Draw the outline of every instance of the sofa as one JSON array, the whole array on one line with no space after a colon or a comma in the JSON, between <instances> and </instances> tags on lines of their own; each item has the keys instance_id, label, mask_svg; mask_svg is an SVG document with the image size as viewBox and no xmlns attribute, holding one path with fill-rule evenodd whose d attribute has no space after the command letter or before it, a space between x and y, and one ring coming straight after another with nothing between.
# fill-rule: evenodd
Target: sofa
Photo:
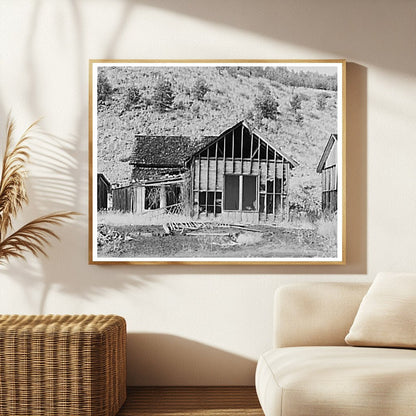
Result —
<instances>
[{"instance_id":1,"label":"sofa","mask_svg":"<svg viewBox=\"0 0 416 416\"><path fill-rule=\"evenodd\" d=\"M377 287L372 288L377 278L372 285L363 283L309 283L289 285L280 288L275 292L274 309L273 348L261 355L257 364L255 385L258 397L265 416L407 416L416 415L416 327L415 320L416 275L394 276L382 274Z\"/></svg>"}]
</instances>

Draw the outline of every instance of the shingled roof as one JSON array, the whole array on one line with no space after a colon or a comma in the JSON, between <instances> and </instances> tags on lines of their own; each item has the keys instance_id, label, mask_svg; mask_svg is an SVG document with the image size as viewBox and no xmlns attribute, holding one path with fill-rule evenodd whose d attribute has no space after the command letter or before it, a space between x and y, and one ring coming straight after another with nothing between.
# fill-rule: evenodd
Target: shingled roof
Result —
<instances>
[{"instance_id":1,"label":"shingled roof","mask_svg":"<svg viewBox=\"0 0 416 416\"><path fill-rule=\"evenodd\" d=\"M206 144L216 139L216 136L204 136L197 138L191 138L190 136L156 135L135 135L135 144L133 152L130 158L130 164L138 166L149 167L179 167L184 166L186 160L202 147L206 146Z\"/></svg>"}]
</instances>

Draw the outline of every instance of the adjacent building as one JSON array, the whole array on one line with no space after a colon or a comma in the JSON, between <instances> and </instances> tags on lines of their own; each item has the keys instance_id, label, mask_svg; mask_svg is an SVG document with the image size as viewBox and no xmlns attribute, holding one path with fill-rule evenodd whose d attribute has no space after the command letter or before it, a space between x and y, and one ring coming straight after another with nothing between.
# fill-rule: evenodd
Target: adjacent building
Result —
<instances>
[{"instance_id":1,"label":"adjacent building","mask_svg":"<svg viewBox=\"0 0 416 416\"><path fill-rule=\"evenodd\" d=\"M327 213L332 213L337 211L338 174L337 167L337 134L331 134L325 148L317 167L317 172L321 174L322 192L322 210Z\"/></svg>"},{"instance_id":2,"label":"adjacent building","mask_svg":"<svg viewBox=\"0 0 416 416\"><path fill-rule=\"evenodd\" d=\"M104 174L98 172L97 177L97 210L106 210L109 208L108 204L109 196L111 193L111 185L109 181L105 176Z\"/></svg>"}]
</instances>

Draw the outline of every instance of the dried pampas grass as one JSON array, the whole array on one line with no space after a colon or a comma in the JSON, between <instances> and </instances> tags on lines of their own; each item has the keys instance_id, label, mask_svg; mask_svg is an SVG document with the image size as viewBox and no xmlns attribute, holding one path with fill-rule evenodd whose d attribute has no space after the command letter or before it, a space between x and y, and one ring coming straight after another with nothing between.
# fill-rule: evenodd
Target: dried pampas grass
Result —
<instances>
[{"instance_id":1,"label":"dried pampas grass","mask_svg":"<svg viewBox=\"0 0 416 416\"><path fill-rule=\"evenodd\" d=\"M19 139L14 143L15 124L9 115L7 126L6 144L3 159L0 186L0 264L7 262L11 257L24 258L24 254L29 252L37 256L41 254L46 256L45 247L50 244L50 238L60 239L50 227L58 225L78 214L75 212L57 212L34 219L14 232L10 233L12 226L12 220L28 201L25 185L25 180L27 176L26 165L29 159L29 148L26 143L31 137L31 132L38 122L34 123L28 127Z\"/></svg>"}]
</instances>

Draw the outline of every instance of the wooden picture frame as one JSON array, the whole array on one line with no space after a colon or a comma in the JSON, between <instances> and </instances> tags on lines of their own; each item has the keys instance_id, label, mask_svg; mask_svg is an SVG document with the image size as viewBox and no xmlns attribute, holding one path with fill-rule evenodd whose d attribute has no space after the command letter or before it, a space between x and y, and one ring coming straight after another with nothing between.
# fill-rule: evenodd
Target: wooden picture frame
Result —
<instances>
[{"instance_id":1,"label":"wooden picture frame","mask_svg":"<svg viewBox=\"0 0 416 416\"><path fill-rule=\"evenodd\" d=\"M90 60L89 111L89 203L89 263L97 264L345 264L345 60L111 60Z\"/></svg>"}]
</instances>

